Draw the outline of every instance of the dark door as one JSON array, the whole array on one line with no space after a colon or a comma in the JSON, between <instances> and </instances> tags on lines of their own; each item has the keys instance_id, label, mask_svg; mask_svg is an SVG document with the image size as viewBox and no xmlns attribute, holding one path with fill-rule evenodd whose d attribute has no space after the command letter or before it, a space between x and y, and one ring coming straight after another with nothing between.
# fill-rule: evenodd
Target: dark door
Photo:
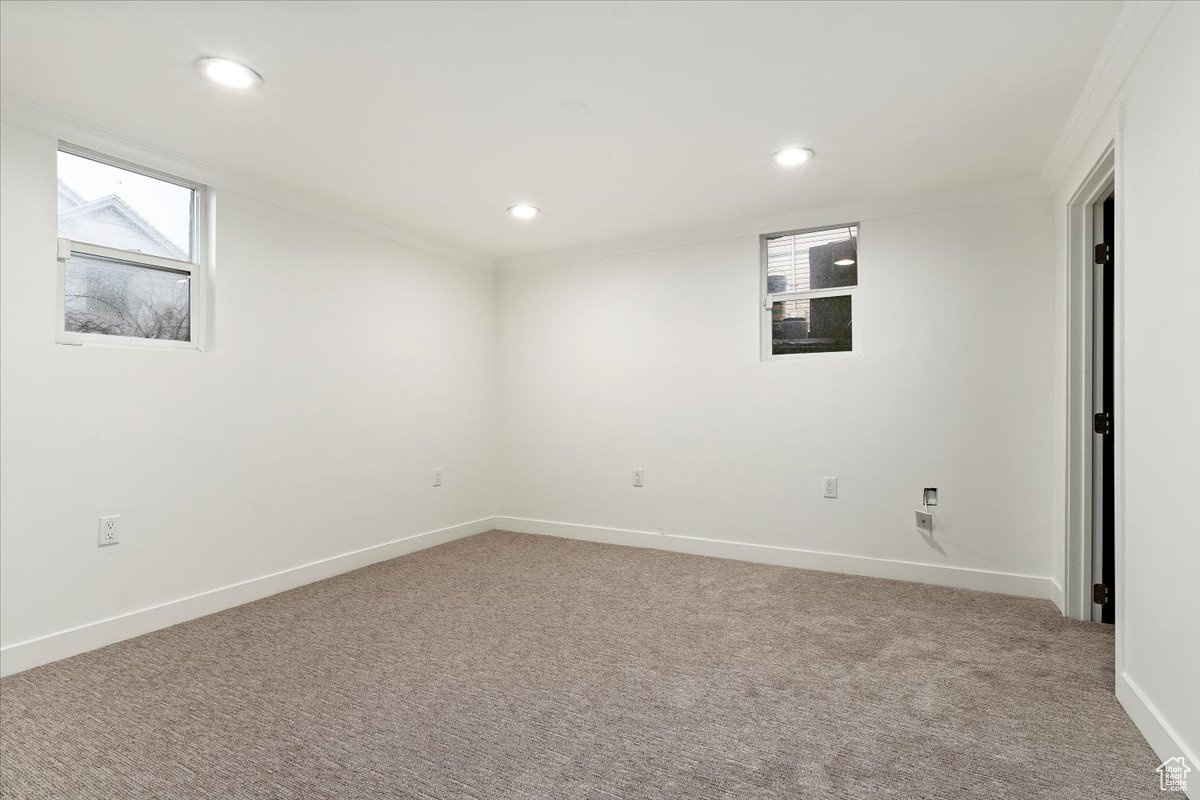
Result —
<instances>
[{"instance_id":1,"label":"dark door","mask_svg":"<svg viewBox=\"0 0 1200 800\"><path fill-rule=\"evenodd\" d=\"M1093 491L1099 494L1099 546L1101 558L1101 572L1093 578L1099 583L1093 597L1101 605L1101 622L1112 624L1115 620L1115 517L1115 456L1113 444L1114 376L1114 308L1115 208L1114 197L1110 195L1102 204L1102 244L1096 251L1096 275L1100 297L1095 310L1100 322L1094 344L1100 381L1097 388L1094 451L1100 462L1094 473L1099 479Z\"/></svg>"}]
</instances>

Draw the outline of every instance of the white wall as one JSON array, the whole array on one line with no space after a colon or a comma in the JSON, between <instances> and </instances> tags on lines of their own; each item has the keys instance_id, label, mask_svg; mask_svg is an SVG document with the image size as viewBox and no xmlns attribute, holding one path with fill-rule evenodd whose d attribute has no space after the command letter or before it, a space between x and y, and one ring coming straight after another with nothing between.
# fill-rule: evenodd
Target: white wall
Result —
<instances>
[{"instance_id":1,"label":"white wall","mask_svg":"<svg viewBox=\"0 0 1200 800\"><path fill-rule=\"evenodd\" d=\"M495 273L464 265L217 188L216 349L202 353L55 345L56 139L8 124L2 129L0 291L0 497L0 603L6 662L17 643L419 533L491 516L494 506ZM122 542L118 547L97 548L97 516L121 514ZM444 467L445 486L431 488L431 467ZM111 636L96 634L84 646L101 644ZM329 565L327 572L364 562Z\"/></svg>"},{"instance_id":2,"label":"white wall","mask_svg":"<svg viewBox=\"0 0 1200 800\"><path fill-rule=\"evenodd\" d=\"M1124 271L1124 490L1125 570L1123 629L1124 672L1177 732L1195 770L1200 747L1200 357L1200 153L1200 3L1176 3L1128 80L1119 155Z\"/></svg>"},{"instance_id":3,"label":"white wall","mask_svg":"<svg viewBox=\"0 0 1200 800\"><path fill-rule=\"evenodd\" d=\"M1200 749L1200 469L1200 365L1196 350L1200 339L1200 119L1200 3L1178 2L1134 5L1124 41L1117 39L1108 65L1100 63L1097 74L1113 87L1105 94L1093 92L1094 127L1072 132L1082 141L1058 181L1055 200L1057 241L1067 241L1065 206L1106 146L1115 141L1117 158L1118 364L1118 545L1125 559L1117 574L1117 695L1161 758L1185 755L1195 770ZM1066 253L1059 252L1057 272L1058 371L1065 376L1064 338L1068 327ZM1056 396L1056 434L1065 439L1066 402L1061 387ZM1119 62L1121 48L1131 52L1126 67L1104 76L1103 68ZM1056 512L1056 551L1062 552L1067 533ZM1067 491L1058 481L1055 507L1062 509ZM1065 471L1065 452L1056 454L1056 475ZM1141 38L1127 32L1146 28Z\"/></svg>"},{"instance_id":4,"label":"white wall","mask_svg":"<svg viewBox=\"0 0 1200 800\"><path fill-rule=\"evenodd\" d=\"M512 269L502 273L500 286L501 510L509 527L684 548L694 544L622 533L638 531L960 568L942 572L866 560L830 559L729 546L720 553L1048 596L1051 564L1051 434L1053 283L1052 213L1048 196L861 220L859 291L854 301L856 354L819 354L763 363L759 357L759 243L754 235L587 261ZM936 540L930 544L914 529L913 512L926 485L940 489ZM839 499L822 499L823 475L839 477ZM631 488L631 469L645 468L645 489ZM806 225L848 222L859 217L796 220Z\"/></svg>"}]
</instances>

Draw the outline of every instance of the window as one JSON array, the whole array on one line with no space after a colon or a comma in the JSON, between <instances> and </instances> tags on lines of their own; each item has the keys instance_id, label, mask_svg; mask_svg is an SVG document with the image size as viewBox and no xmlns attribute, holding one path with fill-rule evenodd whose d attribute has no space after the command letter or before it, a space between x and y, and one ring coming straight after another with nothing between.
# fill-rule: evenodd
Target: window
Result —
<instances>
[{"instance_id":1,"label":"window","mask_svg":"<svg viewBox=\"0 0 1200 800\"><path fill-rule=\"evenodd\" d=\"M858 256L858 224L853 223L840 226L762 236L763 330L763 357L811 353L849 351L853 349L852 320L852 301L857 282Z\"/></svg>"},{"instance_id":2,"label":"window","mask_svg":"<svg viewBox=\"0 0 1200 800\"><path fill-rule=\"evenodd\" d=\"M162 347L199 349L205 275L202 267L205 187L60 144L57 185L61 307L59 341L72 344L121 342Z\"/></svg>"}]
</instances>

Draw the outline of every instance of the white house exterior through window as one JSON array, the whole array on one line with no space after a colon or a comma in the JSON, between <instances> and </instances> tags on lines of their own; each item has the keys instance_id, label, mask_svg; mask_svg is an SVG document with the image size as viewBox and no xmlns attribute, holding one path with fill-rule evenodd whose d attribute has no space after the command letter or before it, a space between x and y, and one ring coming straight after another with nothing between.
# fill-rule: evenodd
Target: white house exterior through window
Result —
<instances>
[{"instance_id":1,"label":"white house exterior through window","mask_svg":"<svg viewBox=\"0 0 1200 800\"><path fill-rule=\"evenodd\" d=\"M177 349L200 349L204 300L205 187L67 145L60 145L58 156L58 238L60 322L59 341L68 344L127 344Z\"/></svg>"}]
</instances>

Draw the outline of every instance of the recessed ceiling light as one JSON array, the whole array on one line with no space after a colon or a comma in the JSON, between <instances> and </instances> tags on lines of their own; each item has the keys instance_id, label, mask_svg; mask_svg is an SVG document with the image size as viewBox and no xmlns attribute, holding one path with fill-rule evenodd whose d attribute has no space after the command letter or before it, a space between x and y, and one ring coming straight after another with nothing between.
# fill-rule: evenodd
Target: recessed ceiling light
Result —
<instances>
[{"instance_id":1,"label":"recessed ceiling light","mask_svg":"<svg viewBox=\"0 0 1200 800\"><path fill-rule=\"evenodd\" d=\"M778 164L782 166L795 166L805 162L815 155L811 149L794 147L781 150L773 154L773 160Z\"/></svg>"},{"instance_id":2,"label":"recessed ceiling light","mask_svg":"<svg viewBox=\"0 0 1200 800\"><path fill-rule=\"evenodd\" d=\"M226 59L211 57L203 57L196 62L196 68L202 76L213 82L226 87L236 89L247 89L254 88L262 84L262 77L253 70L241 64Z\"/></svg>"},{"instance_id":3,"label":"recessed ceiling light","mask_svg":"<svg viewBox=\"0 0 1200 800\"><path fill-rule=\"evenodd\" d=\"M540 214L540 209L534 206L526 204L520 204L508 208L508 212L515 218L525 220L531 219Z\"/></svg>"}]
</instances>

